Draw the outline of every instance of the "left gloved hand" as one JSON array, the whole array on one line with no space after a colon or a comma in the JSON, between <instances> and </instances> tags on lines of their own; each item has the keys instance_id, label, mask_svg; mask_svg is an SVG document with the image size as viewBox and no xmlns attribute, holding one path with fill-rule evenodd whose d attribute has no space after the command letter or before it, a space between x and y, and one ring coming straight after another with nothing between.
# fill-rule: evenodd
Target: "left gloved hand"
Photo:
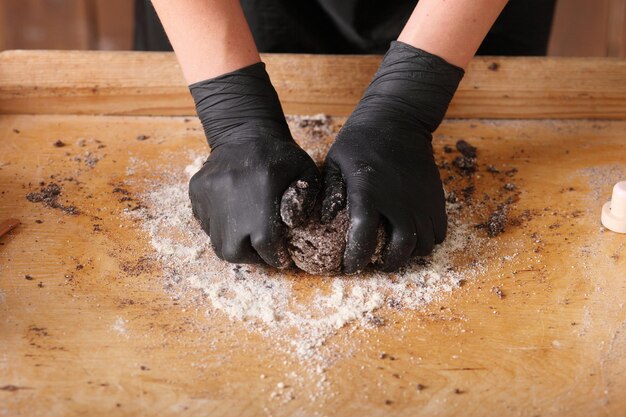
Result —
<instances>
[{"instance_id":1,"label":"left gloved hand","mask_svg":"<svg viewBox=\"0 0 626 417\"><path fill-rule=\"evenodd\" d=\"M403 265L413 255L428 255L436 244L445 240L447 225L444 194L438 170L433 157L431 143L432 133L439 125L464 74L463 70L434 55L401 42L393 42L359 104L339 133L326 158L324 169L324 198L321 221L329 221L347 203L351 224L344 256L343 267L345 273L356 273L368 264L376 248L377 231L381 220L386 225L388 239L381 264L382 270L393 271Z\"/></svg>"},{"instance_id":2,"label":"left gloved hand","mask_svg":"<svg viewBox=\"0 0 626 417\"><path fill-rule=\"evenodd\" d=\"M189 192L194 215L210 238L217 257L229 262L240 263L265 263L281 269L292 263L287 248L287 226L292 227L304 222L313 207L320 185L319 172L313 160L293 139L286 121L276 92L262 62L189 86L212 151L204 166L190 179Z\"/></svg>"}]
</instances>

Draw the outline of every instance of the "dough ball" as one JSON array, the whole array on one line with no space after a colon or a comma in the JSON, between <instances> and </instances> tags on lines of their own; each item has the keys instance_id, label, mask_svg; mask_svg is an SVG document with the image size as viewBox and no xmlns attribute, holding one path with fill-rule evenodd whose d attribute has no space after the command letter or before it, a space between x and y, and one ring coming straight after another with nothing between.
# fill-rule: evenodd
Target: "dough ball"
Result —
<instances>
[{"instance_id":1,"label":"dough ball","mask_svg":"<svg viewBox=\"0 0 626 417\"><path fill-rule=\"evenodd\" d=\"M308 273L317 275L324 274L335 274L340 273L346 244L347 234L349 227L349 217L346 209L339 211L334 219L326 224L320 223L320 210L318 206L310 219L300 226L289 229L288 237L289 241L288 249L291 256L297 266ZM385 234L383 226L378 229L377 247L370 263L376 263L380 260L385 241Z\"/></svg>"}]
</instances>

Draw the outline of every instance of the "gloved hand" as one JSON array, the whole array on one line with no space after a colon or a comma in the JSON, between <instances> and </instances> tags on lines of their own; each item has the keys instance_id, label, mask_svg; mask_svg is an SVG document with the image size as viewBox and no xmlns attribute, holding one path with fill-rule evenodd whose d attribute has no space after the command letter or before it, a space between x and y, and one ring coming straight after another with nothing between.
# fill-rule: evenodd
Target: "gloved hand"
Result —
<instances>
[{"instance_id":1,"label":"gloved hand","mask_svg":"<svg viewBox=\"0 0 626 417\"><path fill-rule=\"evenodd\" d=\"M463 70L434 55L401 42L392 42L376 74L356 108L338 135L327 156L324 168L324 198L322 210L322 221L328 221L347 203L351 224L344 256L343 267L345 273L355 273L367 265L375 249L378 225L382 221L387 231L387 243L383 253L381 268L387 271L395 270L407 262L412 255L428 255L436 243L441 243L445 238L447 227L444 194L438 170L433 157L431 143L432 133L439 125L464 74Z\"/></svg>"},{"instance_id":2,"label":"gloved hand","mask_svg":"<svg viewBox=\"0 0 626 417\"><path fill-rule=\"evenodd\" d=\"M292 263L286 248L285 224L281 220L281 213L290 227L304 220L312 208L320 187L319 171L310 156L296 144L291 135L278 98L263 64L258 63L216 78L192 84L190 89L212 153L201 169L190 179L189 192L194 215L210 238L217 256L229 262L244 263L255 263L263 261L275 267L285 267Z\"/></svg>"}]
</instances>

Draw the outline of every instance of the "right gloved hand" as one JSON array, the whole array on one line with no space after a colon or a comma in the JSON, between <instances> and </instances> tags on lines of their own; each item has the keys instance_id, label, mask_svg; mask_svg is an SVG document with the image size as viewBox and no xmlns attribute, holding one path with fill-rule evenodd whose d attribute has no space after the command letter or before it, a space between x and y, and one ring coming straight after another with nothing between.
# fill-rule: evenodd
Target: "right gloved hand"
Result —
<instances>
[{"instance_id":1,"label":"right gloved hand","mask_svg":"<svg viewBox=\"0 0 626 417\"><path fill-rule=\"evenodd\" d=\"M296 144L291 135L278 98L262 62L218 77L190 85L190 89L212 153L201 169L190 179L189 192L194 215L210 238L217 256L226 261L237 263L256 263L264 261L275 267L281 268L292 264L287 250L285 222L292 227L302 222L312 210L320 185L319 171L310 156Z\"/></svg>"},{"instance_id":2,"label":"right gloved hand","mask_svg":"<svg viewBox=\"0 0 626 417\"><path fill-rule=\"evenodd\" d=\"M386 226L388 241L382 255L381 269L392 272L407 263L411 256L429 254L436 243L441 243L445 238L447 226L444 193L431 146L432 134L441 122L464 71L435 55L401 42L394 41L360 102L339 133L325 160L324 173L325 197L322 210L322 220L327 221L335 216L338 210L347 205L350 221L343 261L343 272L356 273L369 263L376 249L379 225Z\"/></svg>"}]
</instances>

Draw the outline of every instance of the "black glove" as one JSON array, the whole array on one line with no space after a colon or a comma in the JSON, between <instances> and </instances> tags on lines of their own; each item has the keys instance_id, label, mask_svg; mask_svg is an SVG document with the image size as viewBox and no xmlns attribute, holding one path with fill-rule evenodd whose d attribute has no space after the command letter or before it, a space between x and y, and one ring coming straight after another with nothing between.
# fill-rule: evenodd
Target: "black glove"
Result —
<instances>
[{"instance_id":1,"label":"black glove","mask_svg":"<svg viewBox=\"0 0 626 417\"><path fill-rule=\"evenodd\" d=\"M324 168L324 198L321 221L328 221L347 203L351 224L343 260L344 273L355 273L367 265L376 247L377 231L380 221L386 226L388 240L383 255L381 269L388 271L396 270L413 255L428 255L436 243L440 243L445 239L447 224L444 195L438 170L433 157L431 143L432 133L439 125L464 74L463 70L434 55L401 42L392 42L377 72L358 105L338 135L327 156Z\"/></svg>"},{"instance_id":2,"label":"black glove","mask_svg":"<svg viewBox=\"0 0 626 417\"><path fill-rule=\"evenodd\" d=\"M283 217L290 226L295 226L308 216L320 188L319 171L310 156L296 144L291 135L278 98L263 64L258 63L216 78L192 84L190 90L196 104L196 108L212 151L201 170L190 179L189 191L194 215L210 238L217 256L229 262L244 263L265 262L276 267L285 267L292 263L286 248L286 226L281 220L281 201L286 193L282 207Z\"/></svg>"}]
</instances>

